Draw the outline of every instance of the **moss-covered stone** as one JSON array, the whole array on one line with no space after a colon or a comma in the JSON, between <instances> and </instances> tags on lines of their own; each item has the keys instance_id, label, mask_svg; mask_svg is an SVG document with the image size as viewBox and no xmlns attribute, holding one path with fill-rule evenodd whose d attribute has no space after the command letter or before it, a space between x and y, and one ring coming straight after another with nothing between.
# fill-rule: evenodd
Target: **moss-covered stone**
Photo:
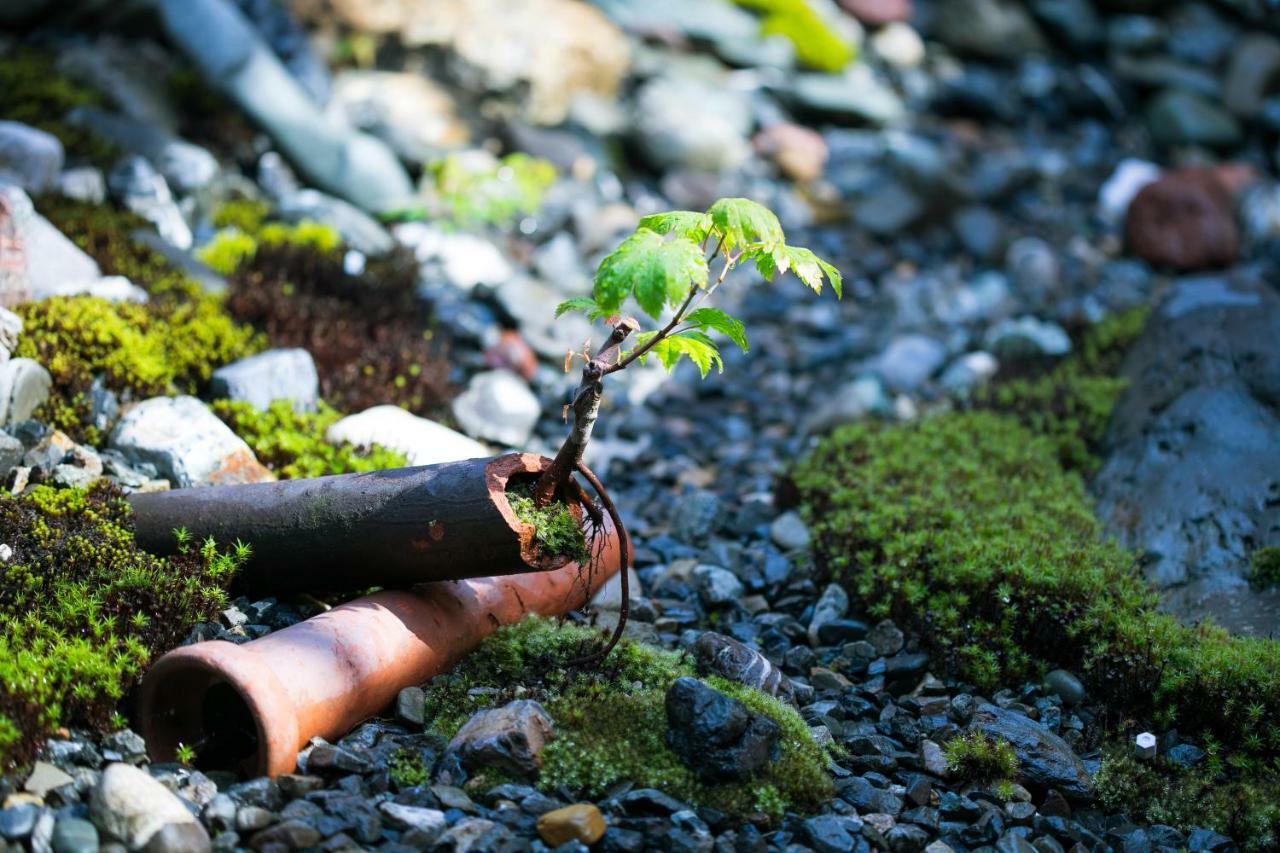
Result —
<instances>
[{"instance_id":1,"label":"moss-covered stone","mask_svg":"<svg viewBox=\"0 0 1280 853\"><path fill-rule=\"evenodd\" d=\"M0 119L22 122L51 134L61 140L69 160L85 162L105 168L121 153L113 144L89 130L67 122L67 114L78 106L103 106L103 98L97 90L81 84L58 72L53 56L45 51L24 48L0 56Z\"/></svg>"},{"instance_id":2,"label":"moss-covered stone","mask_svg":"<svg viewBox=\"0 0 1280 853\"><path fill-rule=\"evenodd\" d=\"M1141 763L1119 746L1107 750L1094 781L1099 803L1109 811L1122 812L1139 821L1169 825L1184 831L1199 827L1208 827L1241 841L1246 850L1273 850L1280 846L1280 781L1273 776L1245 781L1225 777L1223 761L1214 746L1201 767L1187 769L1163 758Z\"/></svg>"},{"instance_id":3,"label":"moss-covered stone","mask_svg":"<svg viewBox=\"0 0 1280 853\"><path fill-rule=\"evenodd\" d=\"M377 446L366 449L347 444L333 445L325 440L326 430L343 415L322 402L316 412L297 412L286 400L277 400L264 412L245 402L220 400L213 403L212 409L232 430L249 444L257 458L281 478L289 479L371 471L406 466L408 461L402 453Z\"/></svg>"},{"instance_id":4,"label":"moss-covered stone","mask_svg":"<svg viewBox=\"0 0 1280 853\"><path fill-rule=\"evenodd\" d=\"M428 691L428 711L432 730L450 738L473 712L503 704L519 694L540 701L556 722L556 737L542 752L543 765L537 785L548 792L563 786L583 796L597 796L622 779L659 789L688 802L712 806L740 819L758 813L776 820L785 809L805 810L815 807L831 794L832 784L826 772L828 758L794 708L750 688L715 677L706 679L712 686L778 723L782 730L780 758L753 780L735 784L706 785L666 746L665 692L677 678L694 674L692 664L681 655L625 640L597 669L585 670L567 664L599 648L599 632L535 618L499 631L449 675L434 679Z\"/></svg>"},{"instance_id":5,"label":"moss-covered stone","mask_svg":"<svg viewBox=\"0 0 1280 853\"><path fill-rule=\"evenodd\" d=\"M976 783L1001 783L1014 781L1019 771L1019 763L1013 746L1005 740L990 736L978 730L970 730L951 739L942 748L949 772L959 779Z\"/></svg>"},{"instance_id":6,"label":"moss-covered stone","mask_svg":"<svg viewBox=\"0 0 1280 853\"><path fill-rule=\"evenodd\" d=\"M1280 586L1280 547L1265 547L1254 551L1251 556L1251 569L1250 582L1255 588L1264 589Z\"/></svg>"},{"instance_id":7,"label":"moss-covered stone","mask_svg":"<svg viewBox=\"0 0 1280 853\"><path fill-rule=\"evenodd\" d=\"M1219 744L1246 814L1220 825L1272 820L1254 807L1261 801L1243 792L1274 785L1280 742L1280 641L1232 636L1209 624L1187 627L1159 611L1157 594L1142 580L1132 555L1103 540L1080 474L1063 468L1089 469L1080 463L1106 418L1038 422L1023 408L1005 410L946 413L903 427L852 426L838 431L801 464L795 478L805 504L818 565L848 585L874 615L890 615L917 628L942 669L988 689L1040 676L1052 665L1082 670L1092 695L1126 717ZM1072 376L1095 376L1118 365L1124 339L1135 335L1136 319L1116 322L1111 345L1089 345L1077 357ZM1050 378L1067 396L1080 388L1059 374ZM1067 412L1079 402L1062 401Z\"/></svg>"},{"instance_id":8,"label":"moss-covered stone","mask_svg":"<svg viewBox=\"0 0 1280 853\"><path fill-rule=\"evenodd\" d=\"M0 492L0 538L13 552L0 566L0 765L5 770L30 757L42 738L59 725L107 727L118 702L149 660L178 643L196 622L214 617L225 604L224 590L247 555L243 548L222 554L212 542L186 544L174 558L158 558L139 550L133 540L130 508L116 489L101 483L87 492L36 487L17 497Z\"/></svg>"}]
</instances>

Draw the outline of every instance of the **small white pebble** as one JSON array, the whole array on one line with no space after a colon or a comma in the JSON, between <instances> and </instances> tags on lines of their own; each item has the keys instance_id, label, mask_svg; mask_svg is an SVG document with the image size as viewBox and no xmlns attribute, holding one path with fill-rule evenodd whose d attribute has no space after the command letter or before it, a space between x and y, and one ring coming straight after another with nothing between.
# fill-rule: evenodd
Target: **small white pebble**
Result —
<instances>
[{"instance_id":1,"label":"small white pebble","mask_svg":"<svg viewBox=\"0 0 1280 853\"><path fill-rule=\"evenodd\" d=\"M7 543L0 543L0 562L7 562L13 557L13 550Z\"/></svg>"},{"instance_id":2,"label":"small white pebble","mask_svg":"<svg viewBox=\"0 0 1280 853\"><path fill-rule=\"evenodd\" d=\"M361 252L354 250L348 250L343 257L343 267L344 271L347 275L356 276L363 274L366 267L366 256Z\"/></svg>"},{"instance_id":3,"label":"small white pebble","mask_svg":"<svg viewBox=\"0 0 1280 853\"><path fill-rule=\"evenodd\" d=\"M1157 737L1152 733L1148 732L1144 732L1135 736L1135 754L1137 758L1145 760L1155 759L1157 751Z\"/></svg>"}]
</instances>

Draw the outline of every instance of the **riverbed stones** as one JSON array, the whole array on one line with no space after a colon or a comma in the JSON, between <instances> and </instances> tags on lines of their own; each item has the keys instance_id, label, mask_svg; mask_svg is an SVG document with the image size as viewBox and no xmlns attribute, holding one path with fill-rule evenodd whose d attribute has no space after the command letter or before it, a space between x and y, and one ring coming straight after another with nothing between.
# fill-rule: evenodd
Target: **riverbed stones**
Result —
<instances>
[{"instance_id":1,"label":"riverbed stones","mask_svg":"<svg viewBox=\"0 0 1280 853\"><path fill-rule=\"evenodd\" d=\"M776 757L777 744L781 733L777 723L766 717L750 712L742 702L722 694L695 678L681 677L669 688L665 700L668 724L667 742L685 764L707 782L741 781L749 778Z\"/></svg>"},{"instance_id":2,"label":"riverbed stones","mask_svg":"<svg viewBox=\"0 0 1280 853\"><path fill-rule=\"evenodd\" d=\"M550 716L538 702L531 700L516 700L502 707L477 712L460 728L449 744L449 750L457 754L466 766L478 767L493 766L520 778L534 778L541 766L541 751L554 737L554 725Z\"/></svg>"},{"instance_id":3,"label":"riverbed stones","mask_svg":"<svg viewBox=\"0 0 1280 853\"><path fill-rule=\"evenodd\" d=\"M1021 777L1026 783L1046 788L1054 788L1071 798L1086 799L1092 791L1090 775L1081 760L1064 740L1036 721L1020 713L987 703L979 703L970 726L992 737L999 737L1012 745L1018 757Z\"/></svg>"},{"instance_id":4,"label":"riverbed stones","mask_svg":"<svg viewBox=\"0 0 1280 853\"><path fill-rule=\"evenodd\" d=\"M196 853L210 850L210 842L206 831L182 802L161 783L144 771L126 764L117 763L107 766L94 789L89 802L89 815L97 829L106 836L123 844L130 850L164 850L173 853Z\"/></svg>"},{"instance_id":5,"label":"riverbed stones","mask_svg":"<svg viewBox=\"0 0 1280 853\"><path fill-rule=\"evenodd\" d=\"M251 449L198 399L189 396L152 398L136 405L126 411L111 435L110 446L121 452L131 464L148 463L177 487L263 482L275 480L270 471L257 461Z\"/></svg>"}]
</instances>

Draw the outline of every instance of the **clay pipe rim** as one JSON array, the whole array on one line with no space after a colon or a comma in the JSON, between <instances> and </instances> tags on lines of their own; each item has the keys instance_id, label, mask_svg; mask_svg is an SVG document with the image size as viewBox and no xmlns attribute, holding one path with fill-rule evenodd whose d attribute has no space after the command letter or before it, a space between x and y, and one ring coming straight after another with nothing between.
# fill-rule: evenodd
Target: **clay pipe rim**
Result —
<instances>
[{"instance_id":1,"label":"clay pipe rim","mask_svg":"<svg viewBox=\"0 0 1280 853\"><path fill-rule=\"evenodd\" d=\"M142 683L138 706L144 709L165 708L168 715L178 717L184 709L180 701L162 701L159 694L165 691L177 692L189 686L193 695L203 696L216 684L227 684L250 711L256 730L257 746L252 764L242 768L252 777L267 775L271 768L295 764L298 745L298 722L294 704L270 667L258 663L252 649L224 641L209 641L178 648L161 657L151 668ZM182 726L149 713L141 714L142 733L154 760L173 760L181 738ZM192 733L209 728L192 725ZM270 727L264 727L263 720L273 721Z\"/></svg>"},{"instance_id":2,"label":"clay pipe rim","mask_svg":"<svg viewBox=\"0 0 1280 853\"><path fill-rule=\"evenodd\" d=\"M486 485L491 501L517 538L521 558L533 571L548 571L561 568L573 562L567 555L545 555L536 543L536 529L533 525L522 522L517 518L507 497L507 490L511 480L518 477L539 475L552 465L552 460L543 456L527 453L512 453L494 459L485 466ZM584 522L585 515L583 506L576 500L566 500L566 504L581 526Z\"/></svg>"}]
</instances>

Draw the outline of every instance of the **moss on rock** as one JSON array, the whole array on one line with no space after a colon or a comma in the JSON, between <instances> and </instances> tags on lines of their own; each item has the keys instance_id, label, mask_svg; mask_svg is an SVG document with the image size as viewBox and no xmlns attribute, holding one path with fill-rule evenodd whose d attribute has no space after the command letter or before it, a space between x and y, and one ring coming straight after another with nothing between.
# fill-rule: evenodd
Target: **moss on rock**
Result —
<instances>
[{"instance_id":1,"label":"moss on rock","mask_svg":"<svg viewBox=\"0 0 1280 853\"><path fill-rule=\"evenodd\" d=\"M555 720L557 737L543 750L539 787L550 792L562 786L584 796L598 796L622 779L656 788L685 801L720 809L738 819L761 813L776 821L785 809L810 810L830 796L833 786L826 772L827 754L812 738L803 720L792 707L750 688L714 676L707 679L708 684L774 720L782 729L780 758L753 780L735 784L706 785L666 746L665 692L678 677L695 674L691 663L681 655L626 640L596 669L585 671L567 664L600 646L599 632L535 618L497 631L451 674L434 679L428 691L428 711L432 729L448 739L476 711L506 703L518 695L539 700Z\"/></svg>"},{"instance_id":2,"label":"moss on rock","mask_svg":"<svg viewBox=\"0 0 1280 853\"><path fill-rule=\"evenodd\" d=\"M736 4L754 10L762 15L761 34L765 36L780 36L789 40L794 47L799 64L813 70L831 72L839 71L853 61L857 54L857 47L837 30L806 0L733 0Z\"/></svg>"},{"instance_id":3,"label":"moss on rock","mask_svg":"<svg viewBox=\"0 0 1280 853\"><path fill-rule=\"evenodd\" d=\"M121 698L149 660L177 644L196 622L213 618L225 605L224 591L248 553L243 548L222 554L212 542L187 546L176 556L160 559L138 549L132 534L131 510L118 490L103 483L86 491L36 486L19 497L0 492L0 538L13 552L0 566L0 764L7 769L30 757L44 736L60 725L107 727Z\"/></svg>"},{"instance_id":4,"label":"moss on rock","mask_svg":"<svg viewBox=\"0 0 1280 853\"><path fill-rule=\"evenodd\" d=\"M248 443L257 458L281 478L290 479L372 471L405 466L408 460L402 453L378 446L365 449L348 444L331 445L325 438L327 429L343 415L322 402L316 412L297 412L286 400L276 400L264 412L245 402L220 400L213 403L212 409L238 435Z\"/></svg>"},{"instance_id":5,"label":"moss on rock","mask_svg":"<svg viewBox=\"0 0 1280 853\"><path fill-rule=\"evenodd\" d=\"M513 223L517 218L534 214L541 208L545 194L555 181L557 172L554 165L546 160L517 152L506 156L492 166L477 164L473 159L456 155L447 156L428 165L429 189L441 211L454 225L464 228L478 228L486 226L504 227Z\"/></svg>"},{"instance_id":6,"label":"moss on rock","mask_svg":"<svg viewBox=\"0 0 1280 853\"><path fill-rule=\"evenodd\" d=\"M78 106L104 106L102 95L96 90L75 81L58 71L53 55L43 50L24 48L0 56L0 119L18 121L51 134L60 140L69 159L73 161L82 161L105 168L121 153L114 144L89 130L67 122L67 114Z\"/></svg>"}]
</instances>

